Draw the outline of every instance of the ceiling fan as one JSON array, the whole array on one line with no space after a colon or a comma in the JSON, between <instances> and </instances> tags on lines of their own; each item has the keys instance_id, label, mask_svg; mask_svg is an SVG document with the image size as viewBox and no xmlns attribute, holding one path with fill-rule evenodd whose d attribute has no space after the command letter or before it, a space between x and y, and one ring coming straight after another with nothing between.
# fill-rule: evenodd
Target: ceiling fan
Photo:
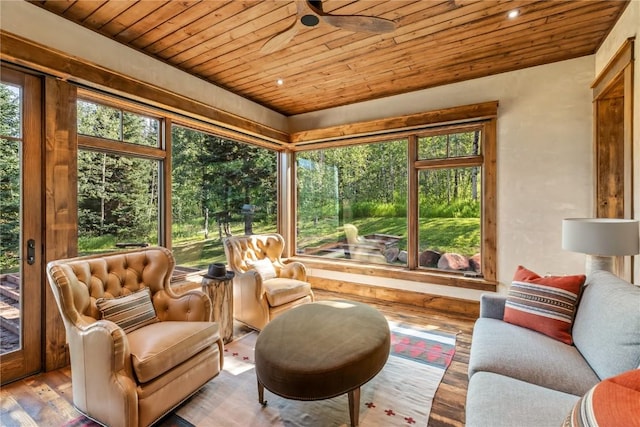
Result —
<instances>
[{"instance_id":1,"label":"ceiling fan","mask_svg":"<svg viewBox=\"0 0 640 427\"><path fill-rule=\"evenodd\" d=\"M265 54L274 52L284 47L298 32L303 26L310 27L314 27L323 21L333 26L355 32L386 33L395 30L397 25L394 21L376 17L360 15L335 15L323 12L321 0L296 0L297 8L296 20L293 24L283 31L270 39L262 46L261 53Z\"/></svg>"}]
</instances>

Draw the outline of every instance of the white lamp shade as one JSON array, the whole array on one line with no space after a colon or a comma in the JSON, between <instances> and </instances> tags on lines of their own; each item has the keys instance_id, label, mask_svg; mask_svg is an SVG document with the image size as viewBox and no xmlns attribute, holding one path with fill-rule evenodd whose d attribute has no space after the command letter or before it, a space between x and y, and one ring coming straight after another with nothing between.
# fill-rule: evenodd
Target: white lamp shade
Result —
<instances>
[{"instance_id":1,"label":"white lamp shade","mask_svg":"<svg viewBox=\"0 0 640 427\"><path fill-rule=\"evenodd\" d=\"M639 225L638 220L601 218L569 218L563 220L562 229L562 249L598 256L619 256L634 255L640 253L640 240Z\"/></svg>"}]
</instances>

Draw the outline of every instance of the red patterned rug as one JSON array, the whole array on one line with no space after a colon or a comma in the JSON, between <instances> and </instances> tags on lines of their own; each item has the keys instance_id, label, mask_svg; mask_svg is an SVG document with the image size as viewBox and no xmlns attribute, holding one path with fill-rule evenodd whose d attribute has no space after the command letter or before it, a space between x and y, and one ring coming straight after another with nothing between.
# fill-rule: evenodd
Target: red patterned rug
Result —
<instances>
[{"instance_id":1,"label":"red patterned rug","mask_svg":"<svg viewBox=\"0 0 640 427\"><path fill-rule=\"evenodd\" d=\"M255 426L349 426L348 402L346 394L332 399L305 402L285 399L265 390L266 407L262 407L258 402L256 380L253 362L253 348L257 334L252 333L235 340L225 348L225 364L223 373L204 387L175 412L178 416L196 426L208 427ZM360 427L397 426L426 426L428 422L432 401L441 380L455 353L455 335L437 331L428 331L408 325L391 324L391 352L387 363L380 373L361 388Z\"/></svg>"}]
</instances>

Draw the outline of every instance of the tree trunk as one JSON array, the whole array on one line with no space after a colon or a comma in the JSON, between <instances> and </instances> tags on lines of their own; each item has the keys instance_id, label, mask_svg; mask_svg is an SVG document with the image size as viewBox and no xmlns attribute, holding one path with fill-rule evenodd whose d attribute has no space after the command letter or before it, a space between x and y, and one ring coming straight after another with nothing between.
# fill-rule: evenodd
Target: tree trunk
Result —
<instances>
[{"instance_id":1,"label":"tree trunk","mask_svg":"<svg viewBox=\"0 0 640 427\"><path fill-rule=\"evenodd\" d=\"M472 190L472 200L478 200L477 187L477 183L478 167L473 167L471 176L472 182L471 186ZM479 131L476 130L474 133L473 146L473 154L477 156L479 149Z\"/></svg>"}]
</instances>

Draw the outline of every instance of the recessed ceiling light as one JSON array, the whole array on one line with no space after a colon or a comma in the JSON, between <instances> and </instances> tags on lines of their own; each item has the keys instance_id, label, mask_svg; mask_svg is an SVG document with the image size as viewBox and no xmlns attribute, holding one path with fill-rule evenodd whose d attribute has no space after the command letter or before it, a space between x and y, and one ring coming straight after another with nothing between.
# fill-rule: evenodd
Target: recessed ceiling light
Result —
<instances>
[{"instance_id":1,"label":"recessed ceiling light","mask_svg":"<svg viewBox=\"0 0 640 427\"><path fill-rule=\"evenodd\" d=\"M284 80L280 78L276 80L276 84L278 85L282 85L284 84Z\"/></svg>"},{"instance_id":2,"label":"recessed ceiling light","mask_svg":"<svg viewBox=\"0 0 640 427\"><path fill-rule=\"evenodd\" d=\"M510 10L512 11L508 12L508 18L513 19L519 16L519 12L516 8L515 10Z\"/></svg>"}]
</instances>

